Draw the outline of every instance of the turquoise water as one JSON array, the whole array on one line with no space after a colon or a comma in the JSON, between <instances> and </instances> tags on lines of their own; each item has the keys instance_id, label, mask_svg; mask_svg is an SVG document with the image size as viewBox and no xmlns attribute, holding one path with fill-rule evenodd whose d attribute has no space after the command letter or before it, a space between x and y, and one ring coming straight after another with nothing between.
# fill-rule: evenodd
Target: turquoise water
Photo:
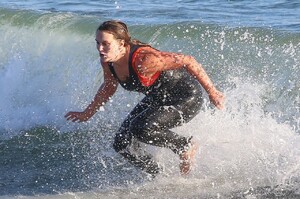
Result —
<instances>
[{"instance_id":1,"label":"turquoise water","mask_svg":"<svg viewBox=\"0 0 300 199\"><path fill-rule=\"evenodd\" d=\"M53 1L49 0L37 1L23 1L5 0L0 5L4 7L55 12L67 12L78 13L84 15L91 15L109 19L111 18L124 20L130 23L147 24L160 24L191 21L199 21L207 23L235 26L241 27L245 26L260 27L270 27L283 30L299 32L300 28L299 14L300 12L300 4L298 0L254 1L249 0L241 1L236 1L232 0L224 1L216 0L206 1L192 0L186 1L176 0L172 0L164 2L159 0L145 0L141 2L135 0L119 1L106 0L100 1L95 1L91 0L87 1L78 0L74 1Z\"/></svg>"},{"instance_id":2,"label":"turquoise water","mask_svg":"<svg viewBox=\"0 0 300 199\"><path fill-rule=\"evenodd\" d=\"M141 2L131 1L1 1L0 6L0 159L0 198L126 198L178 198L298 198L300 193L300 137L300 100L299 96L300 58L299 5L297 1L145 1ZM192 55L203 65L215 83L226 94L226 111L216 111L207 98L200 114L188 124L174 130L181 134L195 136L199 141L200 147L195 169L188 178L180 177L178 169L179 159L168 150L146 146L165 168L164 173L153 180L133 167L114 152L111 146L114 135L123 119L143 95L126 92L120 88L112 100L87 123L73 124L65 121L64 114L70 110L83 110L91 100L102 81L101 69L94 39L96 27L103 21L112 18L127 21L132 36L150 44L162 50L180 52Z\"/></svg>"}]
</instances>

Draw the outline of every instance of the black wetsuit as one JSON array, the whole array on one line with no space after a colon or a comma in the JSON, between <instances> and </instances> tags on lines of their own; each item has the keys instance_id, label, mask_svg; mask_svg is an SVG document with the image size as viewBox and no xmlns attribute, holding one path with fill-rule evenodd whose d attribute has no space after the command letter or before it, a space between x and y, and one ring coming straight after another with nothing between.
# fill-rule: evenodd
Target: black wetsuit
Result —
<instances>
[{"instance_id":1,"label":"black wetsuit","mask_svg":"<svg viewBox=\"0 0 300 199\"><path fill-rule=\"evenodd\" d=\"M115 138L114 149L130 161L133 165L140 167L150 174L158 173L160 169L157 163L153 161L150 154L130 150L130 147L133 143L133 138L141 142L157 146L170 148L174 153L179 154L187 148L190 138L183 137L173 132L169 129L173 128L191 120L199 111L202 104L202 89L200 83L183 68L178 70L163 71L153 84L147 87L143 86L132 66L132 55L140 46L132 44L129 59L129 78L124 82L120 81L115 72L112 63L109 64L110 69L115 78L117 78L121 86L125 89L131 91L137 91L146 95L135 107L126 118L120 128Z\"/></svg>"}]
</instances>

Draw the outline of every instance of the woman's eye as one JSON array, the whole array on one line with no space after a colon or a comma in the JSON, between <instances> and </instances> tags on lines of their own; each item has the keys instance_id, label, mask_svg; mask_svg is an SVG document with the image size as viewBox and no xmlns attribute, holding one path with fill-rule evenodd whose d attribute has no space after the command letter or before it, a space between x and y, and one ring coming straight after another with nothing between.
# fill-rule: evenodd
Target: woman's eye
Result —
<instances>
[{"instance_id":1,"label":"woman's eye","mask_svg":"<svg viewBox=\"0 0 300 199\"><path fill-rule=\"evenodd\" d=\"M103 44L101 45L105 46L109 46L111 44L107 42L103 42Z\"/></svg>"},{"instance_id":2,"label":"woman's eye","mask_svg":"<svg viewBox=\"0 0 300 199\"><path fill-rule=\"evenodd\" d=\"M96 44L99 46L100 45L104 47L108 47L112 44L111 43L105 42L101 42L100 44L100 42L96 40Z\"/></svg>"}]
</instances>

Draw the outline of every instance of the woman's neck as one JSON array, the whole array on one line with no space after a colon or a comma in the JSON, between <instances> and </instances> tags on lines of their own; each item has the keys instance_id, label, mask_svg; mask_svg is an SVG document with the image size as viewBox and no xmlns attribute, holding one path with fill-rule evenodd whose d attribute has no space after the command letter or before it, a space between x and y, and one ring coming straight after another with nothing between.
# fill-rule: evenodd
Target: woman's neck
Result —
<instances>
[{"instance_id":1,"label":"woman's neck","mask_svg":"<svg viewBox=\"0 0 300 199\"><path fill-rule=\"evenodd\" d=\"M123 52L120 52L121 54L119 59L115 62L113 62L113 65L116 67L128 65L129 57L130 49L130 45L129 45L125 47L124 48Z\"/></svg>"}]
</instances>

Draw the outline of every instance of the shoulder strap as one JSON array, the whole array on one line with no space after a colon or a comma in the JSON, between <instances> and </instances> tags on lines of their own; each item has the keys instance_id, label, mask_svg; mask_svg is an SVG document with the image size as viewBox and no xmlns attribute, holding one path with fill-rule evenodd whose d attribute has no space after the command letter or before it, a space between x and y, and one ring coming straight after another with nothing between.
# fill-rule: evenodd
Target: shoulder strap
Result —
<instances>
[{"instance_id":1,"label":"shoulder strap","mask_svg":"<svg viewBox=\"0 0 300 199\"><path fill-rule=\"evenodd\" d=\"M133 59L133 55L136 50L140 47L142 46L136 45L131 45L130 48L129 63L129 68L132 68L133 61L132 63Z\"/></svg>"},{"instance_id":2,"label":"shoulder strap","mask_svg":"<svg viewBox=\"0 0 300 199\"><path fill-rule=\"evenodd\" d=\"M108 65L111 72L115 78L119 80L114 69L112 62L109 62Z\"/></svg>"},{"instance_id":3,"label":"shoulder strap","mask_svg":"<svg viewBox=\"0 0 300 199\"><path fill-rule=\"evenodd\" d=\"M130 48L129 61L128 65L129 63L129 70L131 73L132 71L130 71L131 70L132 70L132 57L134 53L140 46L138 45L131 45ZM113 63L111 62L109 62L108 65L111 72L115 78L119 80L118 76L117 76L113 66Z\"/></svg>"}]
</instances>

